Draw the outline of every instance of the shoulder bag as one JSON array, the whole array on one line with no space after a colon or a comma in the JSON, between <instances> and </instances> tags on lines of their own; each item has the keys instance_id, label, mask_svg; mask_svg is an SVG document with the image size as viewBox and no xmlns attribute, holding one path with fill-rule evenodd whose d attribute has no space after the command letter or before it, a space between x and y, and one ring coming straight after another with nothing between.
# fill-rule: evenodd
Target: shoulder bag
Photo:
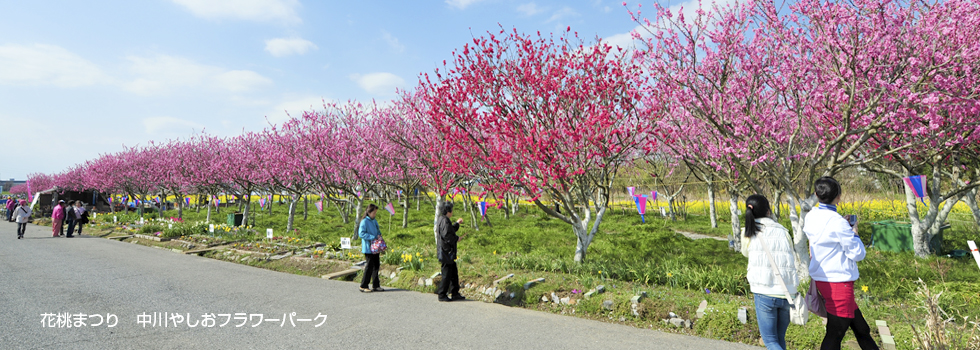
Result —
<instances>
[{"instance_id":1,"label":"shoulder bag","mask_svg":"<svg viewBox=\"0 0 980 350\"><path fill-rule=\"evenodd\" d=\"M809 317L808 306L808 302L805 302L804 298L800 293L795 293L795 297L789 292L784 280L777 268L776 263L764 239L761 235L756 235L762 245L770 263L770 266L779 283L783 289L787 300L790 304L790 319L792 323L800 325L805 325ZM811 289L815 288L811 282Z\"/></svg>"}]
</instances>

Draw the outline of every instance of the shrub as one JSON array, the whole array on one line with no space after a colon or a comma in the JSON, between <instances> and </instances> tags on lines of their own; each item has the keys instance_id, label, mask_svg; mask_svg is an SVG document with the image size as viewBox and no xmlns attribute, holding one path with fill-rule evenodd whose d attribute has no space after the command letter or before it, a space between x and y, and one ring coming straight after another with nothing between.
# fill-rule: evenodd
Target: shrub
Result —
<instances>
[{"instance_id":1,"label":"shrub","mask_svg":"<svg viewBox=\"0 0 980 350\"><path fill-rule=\"evenodd\" d=\"M714 304L705 312L705 316L695 321L694 328L695 333L701 336L735 342L749 343L757 340L760 336L756 322L750 317L749 322L743 325L737 318L737 307L732 304ZM754 316L754 313L749 312L749 316Z\"/></svg>"}]
</instances>

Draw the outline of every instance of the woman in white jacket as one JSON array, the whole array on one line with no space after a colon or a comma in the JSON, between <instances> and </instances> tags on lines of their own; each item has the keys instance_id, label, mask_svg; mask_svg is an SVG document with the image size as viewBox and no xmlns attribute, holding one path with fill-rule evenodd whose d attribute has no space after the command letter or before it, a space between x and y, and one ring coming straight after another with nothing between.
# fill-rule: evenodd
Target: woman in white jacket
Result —
<instances>
[{"instance_id":1,"label":"woman in white jacket","mask_svg":"<svg viewBox=\"0 0 980 350\"><path fill-rule=\"evenodd\" d=\"M763 196L756 194L749 196L746 200L745 226L741 239L741 251L748 259L747 278L755 301L756 317L762 338L768 350L782 350L786 348L785 336L790 320L790 303L785 296L797 294L798 278L795 265L792 241L788 231L781 225L769 217L771 214L769 201ZM780 276L776 276L766 253L766 247L770 252ZM780 282L780 278L784 281L786 290Z\"/></svg>"},{"instance_id":2,"label":"woman in white jacket","mask_svg":"<svg viewBox=\"0 0 980 350\"><path fill-rule=\"evenodd\" d=\"M820 203L805 216L803 230L809 240L811 257L809 265L809 273L826 303L827 315L826 333L821 345L821 350L841 349L841 342L849 328L853 330L859 346L864 350L877 350L878 346L870 334L871 329L858 308L854 295L854 281L860 277L856 262L862 260L866 254L864 244L849 223L837 211L837 205L841 197L841 188L838 182L830 177L822 177L814 183L815 194Z\"/></svg>"},{"instance_id":3,"label":"woman in white jacket","mask_svg":"<svg viewBox=\"0 0 980 350\"><path fill-rule=\"evenodd\" d=\"M17 231L18 239L22 239L26 230L26 226L32 213L32 211L25 200L21 200L19 206L15 209L13 214L16 218L16 221L18 225Z\"/></svg>"}]
</instances>

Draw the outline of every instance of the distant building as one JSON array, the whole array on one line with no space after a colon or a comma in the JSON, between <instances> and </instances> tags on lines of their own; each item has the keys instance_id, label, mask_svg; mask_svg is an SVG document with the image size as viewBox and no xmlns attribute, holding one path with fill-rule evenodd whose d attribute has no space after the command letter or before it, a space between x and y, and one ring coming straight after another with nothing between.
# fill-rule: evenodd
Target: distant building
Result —
<instances>
[{"instance_id":1,"label":"distant building","mask_svg":"<svg viewBox=\"0 0 980 350\"><path fill-rule=\"evenodd\" d=\"M12 178L8 180L0 180L0 192L7 192L13 187L17 185L26 183L26 179L25 181L18 181Z\"/></svg>"}]
</instances>

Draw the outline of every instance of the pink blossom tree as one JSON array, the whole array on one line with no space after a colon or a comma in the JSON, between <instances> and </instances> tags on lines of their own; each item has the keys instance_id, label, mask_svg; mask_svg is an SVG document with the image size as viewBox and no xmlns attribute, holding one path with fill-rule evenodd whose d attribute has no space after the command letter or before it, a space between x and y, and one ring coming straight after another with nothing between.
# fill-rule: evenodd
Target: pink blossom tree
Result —
<instances>
[{"instance_id":1,"label":"pink blossom tree","mask_svg":"<svg viewBox=\"0 0 980 350\"><path fill-rule=\"evenodd\" d=\"M452 158L440 165L447 172L494 179L494 192L510 192L526 188L537 206L548 214L569 224L576 237L575 261L584 262L589 244L593 240L608 206L612 183L620 167L652 147L651 127L641 98L643 94L654 95L646 87L641 68L626 54L599 41L588 47L571 31L557 38L501 32L476 39L455 53L453 63L433 76L423 75L418 92L425 108L423 112L454 153ZM564 211L560 213L540 201L543 194L548 194Z\"/></svg>"}]
</instances>

